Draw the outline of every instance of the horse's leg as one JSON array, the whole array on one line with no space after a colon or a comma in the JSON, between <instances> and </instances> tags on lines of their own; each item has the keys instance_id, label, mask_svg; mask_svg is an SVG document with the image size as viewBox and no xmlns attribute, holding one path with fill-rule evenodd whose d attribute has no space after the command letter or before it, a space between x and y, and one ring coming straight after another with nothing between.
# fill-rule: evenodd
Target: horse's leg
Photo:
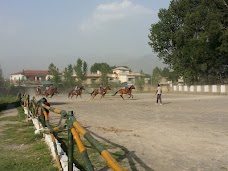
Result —
<instances>
[{"instance_id":1,"label":"horse's leg","mask_svg":"<svg viewBox=\"0 0 228 171\"><path fill-rule=\"evenodd\" d=\"M99 93L94 93L93 99L97 94Z\"/></svg>"},{"instance_id":2,"label":"horse's leg","mask_svg":"<svg viewBox=\"0 0 228 171\"><path fill-rule=\"evenodd\" d=\"M123 94L120 94L120 95L124 101Z\"/></svg>"}]
</instances>

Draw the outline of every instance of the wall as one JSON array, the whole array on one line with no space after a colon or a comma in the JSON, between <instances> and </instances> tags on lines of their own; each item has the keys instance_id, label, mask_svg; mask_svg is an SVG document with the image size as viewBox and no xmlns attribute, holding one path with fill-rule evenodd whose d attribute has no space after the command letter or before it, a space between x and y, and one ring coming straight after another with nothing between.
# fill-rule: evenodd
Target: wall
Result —
<instances>
[{"instance_id":1,"label":"wall","mask_svg":"<svg viewBox=\"0 0 228 171\"><path fill-rule=\"evenodd\" d=\"M189 86L185 85L176 85L172 87L171 88L173 92L193 93L204 93L221 94L228 94L228 85L193 85Z\"/></svg>"}]
</instances>

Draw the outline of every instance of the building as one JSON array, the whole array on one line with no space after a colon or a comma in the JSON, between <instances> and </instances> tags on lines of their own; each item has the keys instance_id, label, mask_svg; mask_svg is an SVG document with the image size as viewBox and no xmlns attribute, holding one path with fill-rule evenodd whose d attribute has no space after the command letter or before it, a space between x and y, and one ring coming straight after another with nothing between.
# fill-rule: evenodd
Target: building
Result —
<instances>
[{"instance_id":1,"label":"building","mask_svg":"<svg viewBox=\"0 0 228 171\"><path fill-rule=\"evenodd\" d=\"M50 80L53 76L48 74L48 70L23 70L23 71L15 73L10 75L10 82L15 85L22 85L29 84L38 85L51 84L50 81ZM112 73L111 73L106 76L108 76L108 80L112 82L123 83L128 83L129 85L134 84L135 84L135 79L142 75L139 73L133 73L129 68L125 67L118 67L114 69L113 68ZM85 84L99 83L101 80L101 73L102 72L98 71L95 73L87 74L86 77ZM71 76L73 77L76 82L77 80L77 76L75 73Z\"/></svg>"},{"instance_id":2,"label":"building","mask_svg":"<svg viewBox=\"0 0 228 171\"><path fill-rule=\"evenodd\" d=\"M46 83L49 82L52 77L53 76L49 75L48 70L23 70L23 71L11 74L10 77L10 83L16 85L23 85L28 84L41 85L43 81L44 82Z\"/></svg>"}]
</instances>

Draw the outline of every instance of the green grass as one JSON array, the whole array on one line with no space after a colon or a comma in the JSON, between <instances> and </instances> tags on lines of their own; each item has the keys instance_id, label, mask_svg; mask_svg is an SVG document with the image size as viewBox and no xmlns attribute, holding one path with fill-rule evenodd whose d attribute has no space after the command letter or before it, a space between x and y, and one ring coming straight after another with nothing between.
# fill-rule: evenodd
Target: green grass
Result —
<instances>
[{"instance_id":1,"label":"green grass","mask_svg":"<svg viewBox=\"0 0 228 171\"><path fill-rule=\"evenodd\" d=\"M51 171L58 170L55 161L54 162L51 156L51 153L48 147L43 141L42 135L35 135L34 132L35 130L32 122L22 122L25 120L26 116L22 107L18 107L18 116L7 116L0 118L0 122L5 121L13 121L13 124L8 124L3 127L3 131L1 132L0 147L1 151L0 158L0 170L23 171L41 171L39 170ZM88 141L82 137L83 143L87 150L88 155L92 164L96 170L102 169L107 166L106 162L96 149L90 145ZM102 146L108 149L113 157L119 162L121 163L121 160L126 157L124 150L113 145L105 142L101 142ZM82 171L86 170L86 168L82 157L78 150L77 146L78 145L74 144L74 162L78 168ZM68 143L67 132L57 133L63 149L67 154ZM1 109L6 109L7 104L18 104L15 97L0 99L0 105L4 104L5 107L0 108Z\"/></svg>"},{"instance_id":2,"label":"green grass","mask_svg":"<svg viewBox=\"0 0 228 171\"><path fill-rule=\"evenodd\" d=\"M1 133L0 147L1 151L0 160L0 170L21 171L39 171L43 170L48 171L57 171L58 169L55 162L52 158L50 151L47 145L43 141L42 135L34 135L34 125L30 122L21 122L25 117L25 116L21 107L18 107L19 116L3 117L1 121L18 121L16 124L8 124L0 128L4 130Z\"/></svg>"}]
</instances>

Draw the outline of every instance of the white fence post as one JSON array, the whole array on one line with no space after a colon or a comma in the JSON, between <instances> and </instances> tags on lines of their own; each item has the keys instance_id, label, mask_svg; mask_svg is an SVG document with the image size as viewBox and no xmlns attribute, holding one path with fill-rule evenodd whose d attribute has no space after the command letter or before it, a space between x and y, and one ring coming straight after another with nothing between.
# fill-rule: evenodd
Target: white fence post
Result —
<instances>
[{"instance_id":1,"label":"white fence post","mask_svg":"<svg viewBox=\"0 0 228 171\"><path fill-rule=\"evenodd\" d=\"M188 85L187 87L185 84L184 89L184 91L187 92L189 91Z\"/></svg>"},{"instance_id":2,"label":"white fence post","mask_svg":"<svg viewBox=\"0 0 228 171\"><path fill-rule=\"evenodd\" d=\"M201 92L201 85L197 85L197 92Z\"/></svg>"},{"instance_id":3,"label":"white fence post","mask_svg":"<svg viewBox=\"0 0 228 171\"><path fill-rule=\"evenodd\" d=\"M221 85L221 93L226 93L226 86L225 85Z\"/></svg>"},{"instance_id":4,"label":"white fence post","mask_svg":"<svg viewBox=\"0 0 228 171\"><path fill-rule=\"evenodd\" d=\"M192 84L190 87L190 92L194 92L194 86Z\"/></svg>"},{"instance_id":5,"label":"white fence post","mask_svg":"<svg viewBox=\"0 0 228 171\"><path fill-rule=\"evenodd\" d=\"M212 85L212 91L213 93L217 93L218 92L217 87L217 85Z\"/></svg>"}]
</instances>

